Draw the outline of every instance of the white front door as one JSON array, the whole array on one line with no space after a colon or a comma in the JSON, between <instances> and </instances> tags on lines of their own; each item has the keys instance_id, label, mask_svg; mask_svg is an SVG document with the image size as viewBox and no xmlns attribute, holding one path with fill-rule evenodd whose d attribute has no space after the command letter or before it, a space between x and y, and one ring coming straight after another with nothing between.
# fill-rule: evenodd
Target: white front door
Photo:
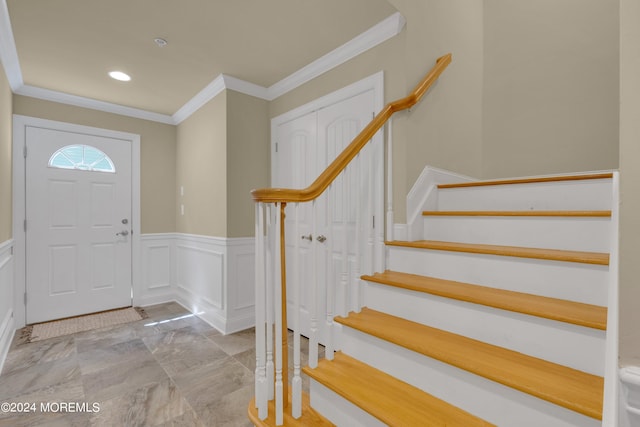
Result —
<instances>
[{"instance_id":1,"label":"white front door","mask_svg":"<svg viewBox=\"0 0 640 427\"><path fill-rule=\"evenodd\" d=\"M132 304L131 254L132 152L131 141L88 134L28 126L26 130L26 307L26 320L28 324L128 306Z\"/></svg>"},{"instance_id":2,"label":"white front door","mask_svg":"<svg viewBox=\"0 0 640 427\"><path fill-rule=\"evenodd\" d=\"M299 279L300 299L301 334L310 336L314 307L316 314L316 326L319 332L319 342L326 342L326 288L332 285L336 290L335 305L330 312L334 315L342 313L345 306L349 308L351 296L339 289L346 289L346 281L358 280L354 277L354 251L356 197L345 199L344 177L339 177L335 184L331 204L332 214L328 216L326 194L315 201L315 215L311 203L301 203L298 212L298 233L295 226L295 215L291 205L287 206L285 223L287 255L287 312L289 318L293 313L292 284ZM302 189L311 184L319 175L373 118L374 106L373 90L369 90L321 109L281 124L276 128L277 152L274 157L273 187ZM298 275L295 274L293 259L296 242L299 248ZM347 174L352 191L358 191L354 173ZM327 276L328 259L332 259L334 276ZM346 266L341 260L344 254L350 260ZM328 247L333 247L333 254L328 254ZM321 235L327 239L322 241L317 240ZM327 226L330 217L333 227ZM317 284L317 293L312 289ZM350 246L344 246L348 239ZM293 324L290 317L287 324ZM316 220L314 225L312 219L314 215Z\"/></svg>"}]
</instances>

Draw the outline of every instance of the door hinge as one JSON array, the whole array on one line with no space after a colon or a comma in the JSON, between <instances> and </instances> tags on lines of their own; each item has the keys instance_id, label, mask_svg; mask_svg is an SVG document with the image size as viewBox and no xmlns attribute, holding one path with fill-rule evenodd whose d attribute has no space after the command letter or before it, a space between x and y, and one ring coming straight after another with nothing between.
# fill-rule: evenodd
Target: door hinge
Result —
<instances>
[{"instance_id":1,"label":"door hinge","mask_svg":"<svg viewBox=\"0 0 640 427\"><path fill-rule=\"evenodd\" d=\"M375 229L375 216L373 216L372 219L372 228Z\"/></svg>"},{"instance_id":2,"label":"door hinge","mask_svg":"<svg viewBox=\"0 0 640 427\"><path fill-rule=\"evenodd\" d=\"M27 222L26 218L23 222L23 226L25 233L27 230Z\"/></svg>"},{"instance_id":3,"label":"door hinge","mask_svg":"<svg viewBox=\"0 0 640 427\"><path fill-rule=\"evenodd\" d=\"M26 158L27 156L27 149L26 144L23 148L23 157Z\"/></svg>"},{"instance_id":4,"label":"door hinge","mask_svg":"<svg viewBox=\"0 0 640 427\"><path fill-rule=\"evenodd\" d=\"M275 151L277 154L278 150L278 142L276 142L275 145Z\"/></svg>"},{"instance_id":5,"label":"door hinge","mask_svg":"<svg viewBox=\"0 0 640 427\"><path fill-rule=\"evenodd\" d=\"M24 303L26 307L27 304L27 294L25 291L24 296Z\"/></svg>"}]
</instances>

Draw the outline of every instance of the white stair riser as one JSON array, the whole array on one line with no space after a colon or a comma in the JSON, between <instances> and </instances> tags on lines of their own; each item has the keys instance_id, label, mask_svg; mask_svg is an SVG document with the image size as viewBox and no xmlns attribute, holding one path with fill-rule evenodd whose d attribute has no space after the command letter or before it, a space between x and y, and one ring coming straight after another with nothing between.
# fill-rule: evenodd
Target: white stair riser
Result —
<instances>
[{"instance_id":1,"label":"white stair riser","mask_svg":"<svg viewBox=\"0 0 640 427\"><path fill-rule=\"evenodd\" d=\"M607 304L608 266L502 256L473 254L458 252L426 250L412 248L389 246L387 268L391 270L498 288L603 306Z\"/></svg>"},{"instance_id":2,"label":"white stair riser","mask_svg":"<svg viewBox=\"0 0 640 427\"><path fill-rule=\"evenodd\" d=\"M335 393L331 390L315 380L311 379L310 386L311 406L338 427L385 427L386 425L357 406Z\"/></svg>"},{"instance_id":3,"label":"white stair riser","mask_svg":"<svg viewBox=\"0 0 640 427\"><path fill-rule=\"evenodd\" d=\"M345 327L343 333L343 350L346 354L398 378L489 422L504 427L596 427L602 425L599 421L510 388L476 375L365 334Z\"/></svg>"},{"instance_id":4,"label":"white stair riser","mask_svg":"<svg viewBox=\"0 0 640 427\"><path fill-rule=\"evenodd\" d=\"M436 328L444 330L560 364L600 376L604 376L604 356L605 332L597 330L492 308L374 283L369 283L366 292L366 306L372 309Z\"/></svg>"},{"instance_id":5,"label":"white stair riser","mask_svg":"<svg viewBox=\"0 0 640 427\"><path fill-rule=\"evenodd\" d=\"M603 180L589 180L486 186L443 189L438 189L438 210L444 210L586 210L611 210L612 187L610 178Z\"/></svg>"},{"instance_id":6,"label":"white stair riser","mask_svg":"<svg viewBox=\"0 0 640 427\"><path fill-rule=\"evenodd\" d=\"M580 218L558 217L460 217L424 216L424 239L467 243L488 244L539 248L602 252L610 252L610 219L602 217L584 217Z\"/></svg>"}]
</instances>

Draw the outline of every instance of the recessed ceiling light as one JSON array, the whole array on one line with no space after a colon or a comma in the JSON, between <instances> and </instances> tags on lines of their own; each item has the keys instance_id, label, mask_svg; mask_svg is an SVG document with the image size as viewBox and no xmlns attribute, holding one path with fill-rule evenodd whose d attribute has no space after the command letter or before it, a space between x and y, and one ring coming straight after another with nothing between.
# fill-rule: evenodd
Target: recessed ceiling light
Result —
<instances>
[{"instance_id":1,"label":"recessed ceiling light","mask_svg":"<svg viewBox=\"0 0 640 427\"><path fill-rule=\"evenodd\" d=\"M155 38L154 41L157 45L157 46L161 47L161 48L166 46L168 44L167 40L166 40L162 38Z\"/></svg>"},{"instance_id":2,"label":"recessed ceiling light","mask_svg":"<svg viewBox=\"0 0 640 427\"><path fill-rule=\"evenodd\" d=\"M116 80L123 81L130 81L131 77L127 74L123 72L119 71L112 71L108 73L110 77Z\"/></svg>"}]
</instances>

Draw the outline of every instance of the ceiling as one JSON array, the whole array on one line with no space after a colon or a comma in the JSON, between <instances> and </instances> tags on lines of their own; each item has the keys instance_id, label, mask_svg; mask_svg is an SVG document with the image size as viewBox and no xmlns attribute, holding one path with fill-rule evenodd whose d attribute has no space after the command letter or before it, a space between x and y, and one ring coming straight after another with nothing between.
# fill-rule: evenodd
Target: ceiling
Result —
<instances>
[{"instance_id":1,"label":"ceiling","mask_svg":"<svg viewBox=\"0 0 640 427\"><path fill-rule=\"evenodd\" d=\"M179 110L204 88L222 74L266 88L271 87L319 58L344 44L395 13L395 9L385 0L41 0L6 0L21 73L24 85L68 94L170 116ZM114 69L131 74L132 80L126 83L113 80L106 74ZM158 47L154 41L159 36L169 43L164 47Z\"/></svg>"}]
</instances>

